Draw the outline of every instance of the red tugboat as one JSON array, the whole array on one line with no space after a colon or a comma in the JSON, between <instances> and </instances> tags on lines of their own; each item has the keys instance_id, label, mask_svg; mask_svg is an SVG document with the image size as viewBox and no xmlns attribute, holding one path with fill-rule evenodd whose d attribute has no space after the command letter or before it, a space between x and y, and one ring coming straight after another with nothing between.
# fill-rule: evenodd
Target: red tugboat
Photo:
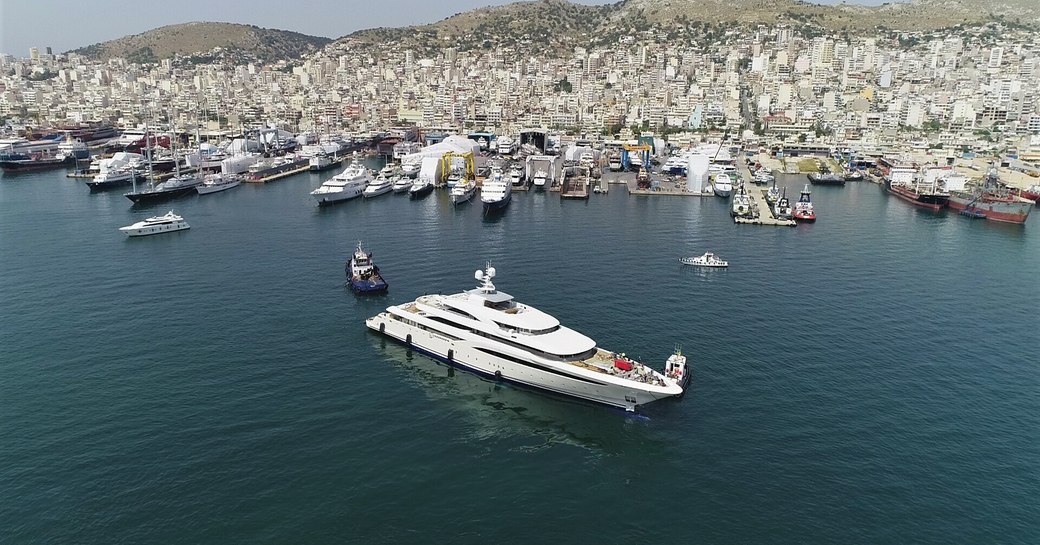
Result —
<instances>
[{"instance_id":1,"label":"red tugboat","mask_svg":"<svg viewBox=\"0 0 1040 545\"><path fill-rule=\"evenodd\" d=\"M809 184L806 184L800 194L799 200L795 203L792 214L794 219L800 222L815 222L816 218L813 205L811 201Z\"/></svg>"}]
</instances>

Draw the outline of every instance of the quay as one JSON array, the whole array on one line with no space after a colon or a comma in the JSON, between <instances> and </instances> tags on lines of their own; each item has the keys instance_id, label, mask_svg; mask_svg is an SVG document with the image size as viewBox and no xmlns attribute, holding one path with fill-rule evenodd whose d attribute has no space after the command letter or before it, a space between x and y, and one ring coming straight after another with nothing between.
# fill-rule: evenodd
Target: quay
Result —
<instances>
[{"instance_id":1,"label":"quay","mask_svg":"<svg viewBox=\"0 0 1040 545\"><path fill-rule=\"evenodd\" d=\"M309 165L307 164L302 165L302 166L289 170L262 177L254 178L247 176L243 179L244 182L249 183L265 183L277 180L297 174L309 171Z\"/></svg>"},{"instance_id":2,"label":"quay","mask_svg":"<svg viewBox=\"0 0 1040 545\"><path fill-rule=\"evenodd\" d=\"M792 227L798 225L794 219L780 219L775 217L770 207L765 206L765 213L762 212L762 208L758 204L758 200L755 196L750 196L751 203L751 208L754 212L754 217L743 217L735 216L733 219L735 224L767 225L778 226L787 226ZM762 190L762 202L765 203L765 198L766 190Z\"/></svg>"}]
</instances>

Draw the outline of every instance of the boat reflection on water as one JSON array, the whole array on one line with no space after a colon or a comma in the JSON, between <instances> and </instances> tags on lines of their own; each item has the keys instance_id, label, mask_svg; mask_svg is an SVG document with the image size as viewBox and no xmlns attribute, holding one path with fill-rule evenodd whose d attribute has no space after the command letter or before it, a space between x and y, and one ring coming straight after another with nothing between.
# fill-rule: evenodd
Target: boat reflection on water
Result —
<instances>
[{"instance_id":1,"label":"boat reflection on water","mask_svg":"<svg viewBox=\"0 0 1040 545\"><path fill-rule=\"evenodd\" d=\"M457 369L384 337L373 334L370 339L375 351L386 361L402 371L404 381L419 386L434 403L449 405L434 410L458 412L472 417L474 438L533 436L544 438L544 443L532 448L543 448L558 444L566 444L605 454L613 454L624 449L634 441L657 446L652 450L667 449L665 442L648 427L638 424L647 422L652 418L644 414L628 412L567 397L559 397L488 379ZM677 405L669 400L650 405Z\"/></svg>"}]
</instances>

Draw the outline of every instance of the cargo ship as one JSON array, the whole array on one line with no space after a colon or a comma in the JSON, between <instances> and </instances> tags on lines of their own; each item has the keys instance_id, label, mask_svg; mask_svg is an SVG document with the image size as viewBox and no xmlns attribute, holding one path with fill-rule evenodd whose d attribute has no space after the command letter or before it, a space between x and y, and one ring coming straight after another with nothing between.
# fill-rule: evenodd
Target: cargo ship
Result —
<instances>
[{"instance_id":1,"label":"cargo ship","mask_svg":"<svg viewBox=\"0 0 1040 545\"><path fill-rule=\"evenodd\" d=\"M941 172L936 172L937 169L931 169L924 176L920 176L914 167L892 167L884 181L888 192L916 206L933 210L939 210L947 206L950 195L946 188L945 180L940 176Z\"/></svg>"},{"instance_id":2,"label":"cargo ship","mask_svg":"<svg viewBox=\"0 0 1040 545\"><path fill-rule=\"evenodd\" d=\"M1016 194L1006 184L1000 181L995 167L991 167L981 184L950 192L949 203L950 208L957 210L963 214L973 218L983 218L994 221L1008 223L1021 224L1025 222L1035 203Z\"/></svg>"}]
</instances>

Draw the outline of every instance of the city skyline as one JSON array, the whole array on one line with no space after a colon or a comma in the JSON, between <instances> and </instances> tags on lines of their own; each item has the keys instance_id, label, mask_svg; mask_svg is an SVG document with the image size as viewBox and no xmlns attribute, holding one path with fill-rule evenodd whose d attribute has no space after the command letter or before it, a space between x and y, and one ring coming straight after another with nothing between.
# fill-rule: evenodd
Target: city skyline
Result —
<instances>
[{"instance_id":1,"label":"city skyline","mask_svg":"<svg viewBox=\"0 0 1040 545\"><path fill-rule=\"evenodd\" d=\"M267 0L259 0L246 6L230 3L225 4L188 0L178 3L178 10L153 10L125 13L126 4L108 0L90 2L91 11L84 11L84 3L68 0L56 0L48 2L0 2L0 54L8 54L20 58L28 56L29 49L35 47L42 51L47 47L59 53L147 31L164 26L197 21L239 23L335 39L366 28L410 26L437 22L453 15L482 7L511 4L512 0L452 0L434 3L423 0L400 0L394 3L395 10L364 10L370 4L356 0L337 1L315 0L304 4L295 4L293 11L286 11L284 3ZM72 27L62 24L38 24L47 21L58 21L75 13L77 24ZM573 0L574 4L601 5L612 3L608 0ZM883 0L862 0L850 3L874 6L882 4ZM839 4L839 0L814 0L819 4Z\"/></svg>"}]
</instances>

